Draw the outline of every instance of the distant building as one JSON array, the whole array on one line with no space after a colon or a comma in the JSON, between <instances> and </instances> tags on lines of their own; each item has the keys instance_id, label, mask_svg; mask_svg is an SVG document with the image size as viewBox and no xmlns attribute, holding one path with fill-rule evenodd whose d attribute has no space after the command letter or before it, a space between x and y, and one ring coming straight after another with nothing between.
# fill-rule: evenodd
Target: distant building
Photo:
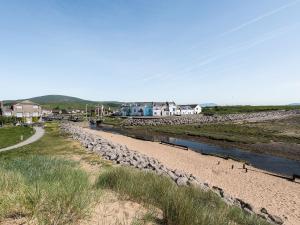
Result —
<instances>
[{"instance_id":1,"label":"distant building","mask_svg":"<svg viewBox=\"0 0 300 225\"><path fill-rule=\"evenodd\" d=\"M42 114L42 110L40 105L35 103L28 100L26 100L15 104L13 104L10 106L3 106L3 103L1 106L1 114L4 116L8 116L6 117L13 116L18 118L22 118L26 123L30 123L34 122L31 120L34 118L38 119L40 118Z\"/></svg>"},{"instance_id":2,"label":"distant building","mask_svg":"<svg viewBox=\"0 0 300 225\"><path fill-rule=\"evenodd\" d=\"M200 114L202 112L202 108L201 106L196 104L191 104L193 105L179 105L178 108L179 115L185 115Z\"/></svg>"},{"instance_id":3,"label":"distant building","mask_svg":"<svg viewBox=\"0 0 300 225\"><path fill-rule=\"evenodd\" d=\"M52 110L50 110L42 109L41 114L43 117L49 116L53 115L53 114Z\"/></svg>"},{"instance_id":4,"label":"distant building","mask_svg":"<svg viewBox=\"0 0 300 225\"><path fill-rule=\"evenodd\" d=\"M134 103L130 103L122 105L121 108L120 112L118 114L122 116L163 116L184 115L199 114L202 110L200 105L186 105L178 106L173 102L136 102Z\"/></svg>"}]
</instances>

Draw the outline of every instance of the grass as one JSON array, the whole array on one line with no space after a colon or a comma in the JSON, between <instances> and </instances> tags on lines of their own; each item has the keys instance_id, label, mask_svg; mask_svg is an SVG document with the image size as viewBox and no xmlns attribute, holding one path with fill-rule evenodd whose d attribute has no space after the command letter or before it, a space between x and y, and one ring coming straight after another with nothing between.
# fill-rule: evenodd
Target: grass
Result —
<instances>
[{"instance_id":1,"label":"grass","mask_svg":"<svg viewBox=\"0 0 300 225\"><path fill-rule=\"evenodd\" d=\"M112 125L117 126L121 125L121 124L124 119L123 119L119 117L104 117L103 119L103 123L108 125Z\"/></svg>"},{"instance_id":2,"label":"grass","mask_svg":"<svg viewBox=\"0 0 300 225\"><path fill-rule=\"evenodd\" d=\"M218 140L232 142L242 143L247 144L264 143L268 143L272 141L278 142L293 143L300 143L300 135L296 132L299 131L299 125L300 116L292 119L287 119L275 121L271 121L256 123L247 123L239 124L229 123L215 124L193 125L170 125L154 126L132 127L131 129L138 131L151 131L159 133L166 133L180 135L190 135L208 138L214 140ZM290 129L294 134L286 135ZM288 123L289 120L293 120L293 123Z\"/></svg>"},{"instance_id":3,"label":"grass","mask_svg":"<svg viewBox=\"0 0 300 225\"><path fill-rule=\"evenodd\" d=\"M203 109L203 113L206 114L230 114L241 113L260 112L265 111L284 110L289 110L300 109L300 106L291 106L287 105L283 106L253 106L245 105L243 106L222 106L208 107L204 107Z\"/></svg>"},{"instance_id":4,"label":"grass","mask_svg":"<svg viewBox=\"0 0 300 225\"><path fill-rule=\"evenodd\" d=\"M15 127L9 126L11 127L6 127L0 128L0 149L3 148L16 144L22 141L21 138L21 136L23 136L23 140L25 140L31 136L33 135L34 131L31 127L26 127L18 126L20 127Z\"/></svg>"},{"instance_id":5,"label":"grass","mask_svg":"<svg viewBox=\"0 0 300 225\"><path fill-rule=\"evenodd\" d=\"M38 222L38 224L72 224L85 216L88 212L94 193L92 186L89 182L88 175L83 171L77 168L75 164L69 161L41 156L30 156L25 158L15 158L11 160L2 160L0 168L0 186L1 190L0 201L0 220L18 215L22 215Z\"/></svg>"},{"instance_id":6,"label":"grass","mask_svg":"<svg viewBox=\"0 0 300 225\"><path fill-rule=\"evenodd\" d=\"M57 124L47 124L45 136L35 143L28 145L16 150L0 154L0 222L10 218L14 218L23 217L38 224L74 224L80 219L85 217L89 212L89 208L96 200L99 192L95 190L92 183L89 180L89 174L79 168L78 163L70 160L63 159L63 157L75 154L85 155L85 150L76 143L67 139L59 133Z\"/></svg>"},{"instance_id":7,"label":"grass","mask_svg":"<svg viewBox=\"0 0 300 225\"><path fill-rule=\"evenodd\" d=\"M256 217L246 214L238 208L228 206L215 194L211 192L204 192L199 189L191 187L178 187L168 178L159 176L152 173L147 173L128 168L120 167L108 170L101 175L96 183L99 188L109 188L121 194L121 196L128 196L128 198L145 204L149 204L159 208L163 211L164 223L168 225L207 225L236 224L247 225L253 224L264 225L269 223Z\"/></svg>"}]
</instances>

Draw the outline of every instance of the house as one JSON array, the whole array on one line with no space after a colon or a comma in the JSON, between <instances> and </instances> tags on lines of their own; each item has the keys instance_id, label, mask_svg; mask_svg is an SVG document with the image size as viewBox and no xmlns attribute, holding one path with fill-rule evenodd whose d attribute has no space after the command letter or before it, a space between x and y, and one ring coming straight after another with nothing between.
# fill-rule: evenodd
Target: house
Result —
<instances>
[{"instance_id":1,"label":"house","mask_svg":"<svg viewBox=\"0 0 300 225\"><path fill-rule=\"evenodd\" d=\"M171 116L176 114L177 105L173 102L134 102L136 103L123 104L120 111L119 115L124 116Z\"/></svg>"},{"instance_id":2,"label":"house","mask_svg":"<svg viewBox=\"0 0 300 225\"><path fill-rule=\"evenodd\" d=\"M3 102L1 100L0 105L0 116L5 116L9 117L7 116L12 116L12 107L10 106L4 106Z\"/></svg>"},{"instance_id":3,"label":"house","mask_svg":"<svg viewBox=\"0 0 300 225\"><path fill-rule=\"evenodd\" d=\"M37 120L41 117L42 109L40 105L28 100L26 100L12 105L13 112L12 115L18 118L22 118L26 123L31 123L34 121L32 120Z\"/></svg>"},{"instance_id":4,"label":"house","mask_svg":"<svg viewBox=\"0 0 300 225\"><path fill-rule=\"evenodd\" d=\"M13 104L10 106L3 106L3 104L1 104L1 114L8 117L13 116L18 118L23 121L27 123L31 123L35 120L38 120L41 116L42 111L41 106L28 100L26 100L21 102Z\"/></svg>"},{"instance_id":5,"label":"house","mask_svg":"<svg viewBox=\"0 0 300 225\"><path fill-rule=\"evenodd\" d=\"M201 106L196 104L191 104L193 105L179 105L178 108L177 114L182 115L188 115L199 114L203 111L202 110Z\"/></svg>"},{"instance_id":6,"label":"house","mask_svg":"<svg viewBox=\"0 0 300 225\"><path fill-rule=\"evenodd\" d=\"M176 115L176 111L177 107L175 103L176 102L156 102L154 103L153 104L153 116L169 116Z\"/></svg>"},{"instance_id":7,"label":"house","mask_svg":"<svg viewBox=\"0 0 300 225\"><path fill-rule=\"evenodd\" d=\"M43 117L49 116L53 115L52 110L42 109L41 114Z\"/></svg>"}]
</instances>

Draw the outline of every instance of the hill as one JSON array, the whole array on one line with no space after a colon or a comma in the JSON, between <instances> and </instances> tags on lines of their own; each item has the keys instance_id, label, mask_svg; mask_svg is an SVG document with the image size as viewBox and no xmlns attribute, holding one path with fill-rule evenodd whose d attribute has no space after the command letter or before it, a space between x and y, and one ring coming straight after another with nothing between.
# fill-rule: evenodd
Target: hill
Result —
<instances>
[{"instance_id":1,"label":"hill","mask_svg":"<svg viewBox=\"0 0 300 225\"><path fill-rule=\"evenodd\" d=\"M46 95L44 96L40 96L27 99L29 100L39 104L43 106L43 108L50 109L79 109L84 110L87 104L88 108L93 108L97 105L104 105L104 107L110 107L111 109L115 109L119 107L122 103L114 101L94 101L86 100L75 97L68 96L62 95ZM15 101L9 100L3 102L7 104L8 104L12 102L18 102L26 99L20 99L18 100L13 100Z\"/></svg>"},{"instance_id":2,"label":"hill","mask_svg":"<svg viewBox=\"0 0 300 225\"><path fill-rule=\"evenodd\" d=\"M300 104L300 103L292 103L288 105L292 106L299 106Z\"/></svg>"}]
</instances>

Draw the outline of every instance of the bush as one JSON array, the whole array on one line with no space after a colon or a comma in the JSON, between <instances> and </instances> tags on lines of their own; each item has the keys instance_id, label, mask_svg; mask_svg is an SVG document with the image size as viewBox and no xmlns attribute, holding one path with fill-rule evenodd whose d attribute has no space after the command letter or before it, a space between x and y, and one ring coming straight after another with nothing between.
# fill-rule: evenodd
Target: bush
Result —
<instances>
[{"instance_id":1,"label":"bush","mask_svg":"<svg viewBox=\"0 0 300 225\"><path fill-rule=\"evenodd\" d=\"M17 122L17 118L16 117L12 117L0 116L0 124L13 124Z\"/></svg>"}]
</instances>

